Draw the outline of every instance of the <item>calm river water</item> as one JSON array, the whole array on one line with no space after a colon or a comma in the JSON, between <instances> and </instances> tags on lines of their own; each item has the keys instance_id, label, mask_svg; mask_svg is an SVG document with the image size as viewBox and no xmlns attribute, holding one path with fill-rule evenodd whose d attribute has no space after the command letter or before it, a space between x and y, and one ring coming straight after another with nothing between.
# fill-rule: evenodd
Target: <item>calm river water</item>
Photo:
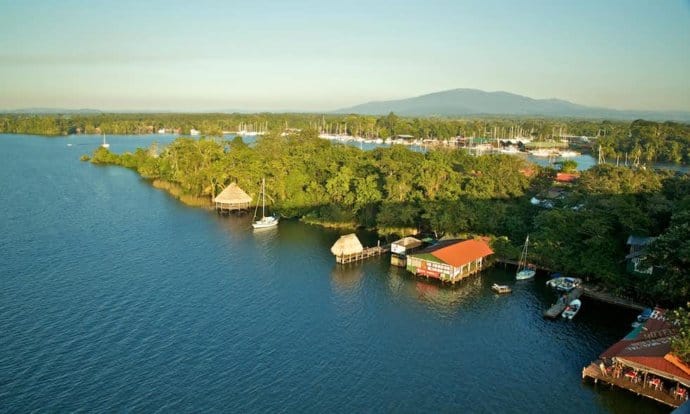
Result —
<instances>
[{"instance_id":1,"label":"calm river water","mask_svg":"<svg viewBox=\"0 0 690 414\"><path fill-rule=\"evenodd\" d=\"M541 279L515 284L511 272L498 266L453 288L417 279L377 258L355 266L337 267L329 250L339 233L286 220L275 230L253 233L249 216L220 217L212 212L184 206L125 168L95 166L77 159L98 146L99 136L58 138L0 135L0 412L132 411L137 412L436 412L596 413L667 412L664 408L624 392L582 383L580 369L627 332L635 313L584 301L581 313L571 322L543 320L541 312L554 298ZM169 136L110 137L111 149L118 152L173 139ZM513 295L498 297L489 290L494 281L514 285Z\"/></svg>"}]
</instances>

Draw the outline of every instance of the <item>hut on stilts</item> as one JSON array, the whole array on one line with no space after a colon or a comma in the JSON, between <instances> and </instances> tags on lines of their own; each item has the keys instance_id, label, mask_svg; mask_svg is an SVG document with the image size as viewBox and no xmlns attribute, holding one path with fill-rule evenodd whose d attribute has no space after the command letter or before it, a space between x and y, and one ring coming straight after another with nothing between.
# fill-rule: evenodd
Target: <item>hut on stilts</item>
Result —
<instances>
[{"instance_id":1,"label":"hut on stilts","mask_svg":"<svg viewBox=\"0 0 690 414\"><path fill-rule=\"evenodd\" d=\"M229 213L232 211L238 211L247 210L252 202L252 198L235 183L231 183L219 194L214 199L215 207L218 213Z\"/></svg>"},{"instance_id":2,"label":"hut on stilts","mask_svg":"<svg viewBox=\"0 0 690 414\"><path fill-rule=\"evenodd\" d=\"M380 245L368 248L364 248L354 232L340 237L331 248L331 252L336 258L336 262L340 264L344 264L359 261L371 257L381 255L386 249Z\"/></svg>"}]
</instances>

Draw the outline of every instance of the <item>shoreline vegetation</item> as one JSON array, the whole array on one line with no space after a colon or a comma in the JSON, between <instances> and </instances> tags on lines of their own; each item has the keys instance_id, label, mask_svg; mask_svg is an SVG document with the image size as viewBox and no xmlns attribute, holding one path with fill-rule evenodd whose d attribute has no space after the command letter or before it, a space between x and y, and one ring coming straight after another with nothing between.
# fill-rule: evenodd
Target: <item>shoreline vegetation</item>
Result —
<instances>
[{"instance_id":1,"label":"shoreline vegetation","mask_svg":"<svg viewBox=\"0 0 690 414\"><path fill-rule=\"evenodd\" d=\"M420 153L399 145L365 151L318 138L318 130L304 130L290 134L271 133L258 137L254 145L246 145L240 136L230 140L180 137L162 149L155 144L131 153L115 154L104 148L97 148L90 162L129 167L184 202L206 206L227 185L234 182L256 200L261 180L265 176L273 210L288 218L300 218L303 222L330 227L359 227L379 230L381 234L396 235L396 229L415 229L415 233L464 234L489 237L497 257L518 258L522 241L529 234L533 244L530 261L604 286L612 293L642 302L671 306L687 302L690 293L690 175L672 171L624 167L602 164L580 173L576 180L565 183L556 181L557 170L528 163L524 158L501 154L473 156L460 149L439 148ZM632 235L657 237L639 267L653 266L653 274L626 274L627 237ZM530 201L536 198L550 202L535 204Z\"/></svg>"},{"instance_id":2,"label":"shoreline vegetation","mask_svg":"<svg viewBox=\"0 0 690 414\"><path fill-rule=\"evenodd\" d=\"M0 133L59 136L75 134L91 134L124 135L165 133L179 135L221 136L230 134L245 135L294 132L301 130L315 130L324 135L355 137L366 139L385 139L393 137L413 137L420 140L429 139L443 143L458 137L472 137L477 140L505 140L526 139L555 145L567 141L581 151L600 155L606 159L642 164L665 163L690 165L690 124L674 122L630 121L612 121L599 119L503 116L427 117L400 117L392 113L382 116L343 114L290 113L230 114L211 113L203 114L163 113L128 114L124 113L102 114L0 114Z\"/></svg>"},{"instance_id":3,"label":"shoreline vegetation","mask_svg":"<svg viewBox=\"0 0 690 414\"><path fill-rule=\"evenodd\" d=\"M149 180L154 188L165 190L170 195L184 204L193 207L201 207L210 210L214 209L211 200L207 197L200 197L187 194L184 191L179 185L160 179Z\"/></svg>"}]
</instances>

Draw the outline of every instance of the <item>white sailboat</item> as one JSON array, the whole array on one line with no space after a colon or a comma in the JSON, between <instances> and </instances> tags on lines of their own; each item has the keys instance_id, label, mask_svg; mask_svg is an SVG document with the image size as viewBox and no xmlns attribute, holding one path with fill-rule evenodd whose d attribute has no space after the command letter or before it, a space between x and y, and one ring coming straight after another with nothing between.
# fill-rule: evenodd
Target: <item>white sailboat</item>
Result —
<instances>
[{"instance_id":1,"label":"white sailboat","mask_svg":"<svg viewBox=\"0 0 690 414\"><path fill-rule=\"evenodd\" d=\"M253 222L251 226L255 229L274 227L279 223L279 218L275 216L265 216L265 177L262 181L262 188L261 192L262 196L262 218ZM258 204L255 213L254 217L256 220L256 213L258 209Z\"/></svg>"},{"instance_id":2,"label":"white sailboat","mask_svg":"<svg viewBox=\"0 0 690 414\"><path fill-rule=\"evenodd\" d=\"M101 145L102 148L104 148L108 149L110 146L110 144L106 142L106 138L104 132L103 135L103 141Z\"/></svg>"},{"instance_id":3,"label":"white sailboat","mask_svg":"<svg viewBox=\"0 0 690 414\"><path fill-rule=\"evenodd\" d=\"M526 238L520 258L518 264L518 268L516 274L516 280L524 280L533 278L535 276L536 272L533 267L527 264L527 252L529 241L529 234Z\"/></svg>"}]
</instances>

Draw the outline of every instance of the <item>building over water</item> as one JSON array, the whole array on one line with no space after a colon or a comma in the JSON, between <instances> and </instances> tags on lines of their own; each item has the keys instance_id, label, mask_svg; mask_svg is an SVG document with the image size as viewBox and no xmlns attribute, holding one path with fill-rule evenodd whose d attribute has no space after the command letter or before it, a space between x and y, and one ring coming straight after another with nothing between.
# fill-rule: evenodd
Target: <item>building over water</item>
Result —
<instances>
[{"instance_id":1,"label":"building over water","mask_svg":"<svg viewBox=\"0 0 690 414\"><path fill-rule=\"evenodd\" d=\"M656 308L645 323L634 328L629 334L602 353L599 359L583 369L583 378L591 378L596 382L600 381L614 385L669 405L677 407L687 400L690 383L690 366L671 352L671 341L679 329L665 319L665 310Z\"/></svg>"},{"instance_id":2,"label":"building over water","mask_svg":"<svg viewBox=\"0 0 690 414\"><path fill-rule=\"evenodd\" d=\"M422 241L417 239L413 237L408 236L396 241L391 244L391 264L397 266L401 267L405 267L407 262L406 259L406 255L413 252L422 246Z\"/></svg>"},{"instance_id":3,"label":"building over water","mask_svg":"<svg viewBox=\"0 0 690 414\"><path fill-rule=\"evenodd\" d=\"M351 233L340 237L331 248L331 252L336 258L336 262L340 264L350 263L359 261L379 255L388 250L380 245L365 248L354 233Z\"/></svg>"},{"instance_id":4,"label":"building over water","mask_svg":"<svg viewBox=\"0 0 690 414\"><path fill-rule=\"evenodd\" d=\"M214 198L215 208L220 212L227 212L248 209L252 202L252 198L235 183L230 183L220 194Z\"/></svg>"},{"instance_id":5,"label":"building over water","mask_svg":"<svg viewBox=\"0 0 690 414\"><path fill-rule=\"evenodd\" d=\"M485 258L494 253L485 240L446 240L407 256L407 270L415 274L438 279L442 281L454 283L477 272L481 271L485 263Z\"/></svg>"}]
</instances>

